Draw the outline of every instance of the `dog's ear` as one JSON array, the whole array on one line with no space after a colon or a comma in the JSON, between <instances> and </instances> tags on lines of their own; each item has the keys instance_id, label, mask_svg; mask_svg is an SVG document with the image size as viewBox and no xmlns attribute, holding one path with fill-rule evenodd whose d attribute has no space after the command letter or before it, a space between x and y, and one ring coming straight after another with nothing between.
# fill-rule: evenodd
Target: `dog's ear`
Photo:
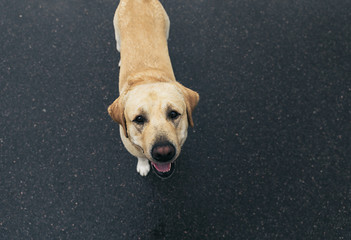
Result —
<instances>
[{"instance_id":1,"label":"dog's ear","mask_svg":"<svg viewBox=\"0 0 351 240\"><path fill-rule=\"evenodd\" d=\"M124 133L127 138L128 138L127 128L126 123L126 121L124 113L124 107L123 103L122 98L120 95L108 108L108 112L112 119L116 122L120 124L123 128Z\"/></svg>"},{"instance_id":2,"label":"dog's ear","mask_svg":"<svg viewBox=\"0 0 351 240\"><path fill-rule=\"evenodd\" d=\"M199 101L199 94L196 92L188 88L183 86L184 85L179 84L183 93L186 105L187 114L189 126L194 127L194 125L192 117L192 113Z\"/></svg>"}]
</instances>

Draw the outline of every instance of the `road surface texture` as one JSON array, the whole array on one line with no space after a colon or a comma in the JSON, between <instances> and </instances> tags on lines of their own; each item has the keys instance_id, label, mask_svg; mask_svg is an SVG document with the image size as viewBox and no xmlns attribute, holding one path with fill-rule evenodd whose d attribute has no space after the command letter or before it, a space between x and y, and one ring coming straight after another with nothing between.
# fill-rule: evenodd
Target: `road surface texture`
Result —
<instances>
[{"instance_id":1,"label":"road surface texture","mask_svg":"<svg viewBox=\"0 0 351 240\"><path fill-rule=\"evenodd\" d=\"M189 137L178 160L176 173L169 180L162 180L152 173L142 178L136 171L136 159L125 150L120 140L118 127L107 114L107 108L117 96L119 55L116 51L112 21L118 1L106 0L63 0L59 1L37 0L1 0L0 5L1 48L0 63L0 239L276 239L351 239L351 57L351 1L329 0L261 1L161 0L171 20L169 49L176 77L184 85L199 92L201 100L193 115L196 128L189 129Z\"/></svg>"}]
</instances>

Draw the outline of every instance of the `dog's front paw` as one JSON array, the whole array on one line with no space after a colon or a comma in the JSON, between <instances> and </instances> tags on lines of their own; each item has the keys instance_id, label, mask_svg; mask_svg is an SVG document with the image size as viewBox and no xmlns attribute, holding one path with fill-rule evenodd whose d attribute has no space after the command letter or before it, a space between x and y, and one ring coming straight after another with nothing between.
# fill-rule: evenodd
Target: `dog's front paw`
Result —
<instances>
[{"instance_id":1,"label":"dog's front paw","mask_svg":"<svg viewBox=\"0 0 351 240\"><path fill-rule=\"evenodd\" d=\"M139 158L138 159L137 168L137 172L142 176L146 176L150 170L150 165L148 160L147 159Z\"/></svg>"}]
</instances>

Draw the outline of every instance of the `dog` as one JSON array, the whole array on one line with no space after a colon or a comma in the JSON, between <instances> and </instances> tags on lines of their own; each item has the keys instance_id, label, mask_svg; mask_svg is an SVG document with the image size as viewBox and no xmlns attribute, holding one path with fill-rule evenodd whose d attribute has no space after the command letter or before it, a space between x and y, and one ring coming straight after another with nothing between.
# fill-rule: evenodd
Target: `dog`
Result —
<instances>
[{"instance_id":1,"label":"dog","mask_svg":"<svg viewBox=\"0 0 351 240\"><path fill-rule=\"evenodd\" d=\"M120 125L120 137L126 149L138 159L137 172L142 176L146 176L150 170L150 161L155 173L162 177L173 171L174 161L178 158L182 147L187 137L188 126L194 126L192 113L199 100L199 94L176 81L168 51L167 41L169 34L170 22L167 14L159 0L120 0L119 4L115 13L113 22L118 53L120 51L119 96L108 108L108 112L112 119Z\"/></svg>"}]
</instances>

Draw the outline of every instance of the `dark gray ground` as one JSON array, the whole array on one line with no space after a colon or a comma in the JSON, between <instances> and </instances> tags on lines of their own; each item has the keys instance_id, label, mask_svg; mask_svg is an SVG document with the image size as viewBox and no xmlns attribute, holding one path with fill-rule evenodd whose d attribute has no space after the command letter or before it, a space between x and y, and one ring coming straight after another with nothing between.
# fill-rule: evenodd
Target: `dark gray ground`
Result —
<instances>
[{"instance_id":1,"label":"dark gray ground","mask_svg":"<svg viewBox=\"0 0 351 240\"><path fill-rule=\"evenodd\" d=\"M117 97L118 67L119 55L116 51L112 21L118 1L106 0L85 1L1 0L0 5L0 229L0 239L351 239L351 120L351 57L350 1L330 0L263 1L259 0L246 1L162 0L171 20L169 48L177 80L200 93L201 101L194 114L195 128L189 130L189 137L177 162L177 173L170 179L164 182L152 174L143 179L136 171L136 161L123 147L119 138L118 127L108 116L106 108Z\"/></svg>"}]
</instances>

